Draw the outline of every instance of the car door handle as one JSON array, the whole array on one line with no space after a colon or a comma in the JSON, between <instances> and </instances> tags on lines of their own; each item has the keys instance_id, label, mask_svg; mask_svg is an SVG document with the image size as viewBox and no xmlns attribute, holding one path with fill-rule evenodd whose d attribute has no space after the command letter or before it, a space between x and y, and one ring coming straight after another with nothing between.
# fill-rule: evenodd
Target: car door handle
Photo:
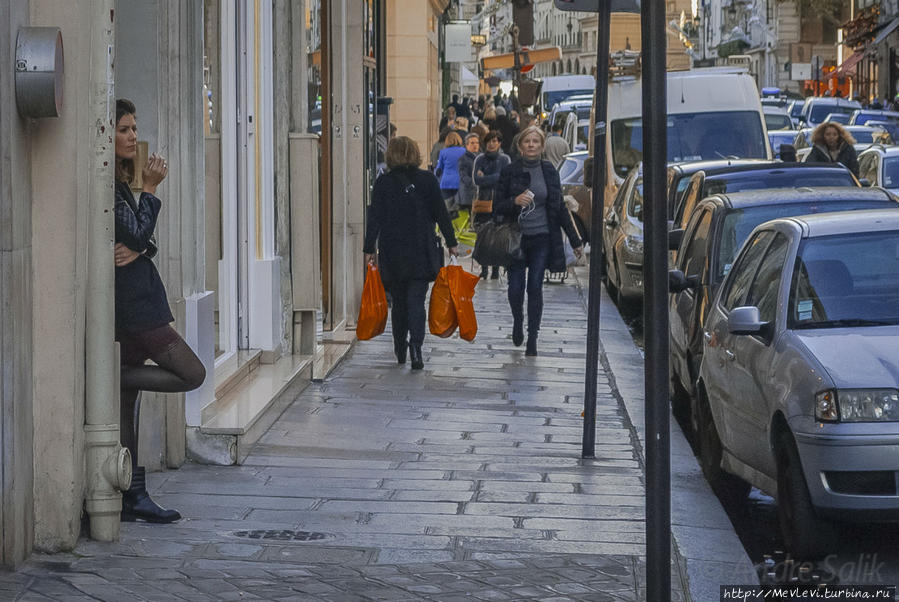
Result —
<instances>
[{"instance_id":1,"label":"car door handle","mask_svg":"<svg viewBox=\"0 0 899 602\"><path fill-rule=\"evenodd\" d=\"M724 353L726 360L731 362L735 360L735 356L734 353L729 350L725 350Z\"/></svg>"}]
</instances>

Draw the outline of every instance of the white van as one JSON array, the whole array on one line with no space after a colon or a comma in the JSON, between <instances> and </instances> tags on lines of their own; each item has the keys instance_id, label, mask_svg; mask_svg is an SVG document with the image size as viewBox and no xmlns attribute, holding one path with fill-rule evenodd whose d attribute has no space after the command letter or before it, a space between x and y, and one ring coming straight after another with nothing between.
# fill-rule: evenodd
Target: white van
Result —
<instances>
[{"instance_id":1,"label":"white van","mask_svg":"<svg viewBox=\"0 0 899 602\"><path fill-rule=\"evenodd\" d=\"M728 158L752 158L771 159L772 155L757 87L753 78L743 68L713 67L667 73L667 151L669 163ZM642 103L641 80L634 75L613 79L609 86L606 150L606 188L604 198L606 206L610 205L620 185L632 167L642 161L643 138L641 109Z\"/></svg>"},{"instance_id":2,"label":"white van","mask_svg":"<svg viewBox=\"0 0 899 602\"><path fill-rule=\"evenodd\" d=\"M595 78L590 75L560 75L556 76L549 76L542 78L542 85L540 95L540 107L542 112L548 114L556 103L574 95L593 95L595 91Z\"/></svg>"}]
</instances>

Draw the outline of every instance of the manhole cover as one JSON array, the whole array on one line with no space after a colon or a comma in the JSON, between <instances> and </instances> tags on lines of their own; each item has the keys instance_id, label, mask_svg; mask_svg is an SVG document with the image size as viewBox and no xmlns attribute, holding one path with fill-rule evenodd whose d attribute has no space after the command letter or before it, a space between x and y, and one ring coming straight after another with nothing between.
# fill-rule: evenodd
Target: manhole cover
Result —
<instances>
[{"instance_id":1,"label":"manhole cover","mask_svg":"<svg viewBox=\"0 0 899 602\"><path fill-rule=\"evenodd\" d=\"M290 530L249 530L247 531L236 531L233 535L237 537L265 540L290 541L308 541L321 540L330 536L327 533Z\"/></svg>"}]
</instances>

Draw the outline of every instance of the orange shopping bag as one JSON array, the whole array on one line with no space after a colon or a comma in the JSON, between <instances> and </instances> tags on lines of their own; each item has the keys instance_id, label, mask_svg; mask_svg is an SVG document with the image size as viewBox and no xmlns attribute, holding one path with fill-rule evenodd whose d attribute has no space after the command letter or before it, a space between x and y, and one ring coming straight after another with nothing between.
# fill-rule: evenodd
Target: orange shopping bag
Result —
<instances>
[{"instance_id":1,"label":"orange shopping bag","mask_svg":"<svg viewBox=\"0 0 899 602\"><path fill-rule=\"evenodd\" d=\"M443 338L449 337L455 332L457 325L456 311L453 302L447 277L448 267L442 267L439 272L431 291L428 315L429 331L436 336Z\"/></svg>"},{"instance_id":2,"label":"orange shopping bag","mask_svg":"<svg viewBox=\"0 0 899 602\"><path fill-rule=\"evenodd\" d=\"M388 309L386 295L377 266L368 263L357 323L356 332L358 340L368 340L380 334L385 330L387 319Z\"/></svg>"},{"instance_id":3,"label":"orange shopping bag","mask_svg":"<svg viewBox=\"0 0 899 602\"><path fill-rule=\"evenodd\" d=\"M465 271L460 265L452 264L443 269L448 270L448 282L459 327L459 333L461 338L468 341L474 341L477 331L477 322L473 302L476 286L479 281L479 276Z\"/></svg>"}]
</instances>

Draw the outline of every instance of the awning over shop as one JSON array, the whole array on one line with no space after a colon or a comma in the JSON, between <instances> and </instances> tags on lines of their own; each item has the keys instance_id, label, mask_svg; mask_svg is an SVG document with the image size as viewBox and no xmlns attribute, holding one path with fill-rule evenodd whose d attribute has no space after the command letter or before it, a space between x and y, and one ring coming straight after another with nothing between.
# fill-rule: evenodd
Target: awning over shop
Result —
<instances>
[{"instance_id":1,"label":"awning over shop","mask_svg":"<svg viewBox=\"0 0 899 602\"><path fill-rule=\"evenodd\" d=\"M827 75L827 80L836 77L845 77L849 76L856 66L864 57L866 53L865 50L857 50L848 58L834 71Z\"/></svg>"},{"instance_id":2,"label":"awning over shop","mask_svg":"<svg viewBox=\"0 0 899 602\"><path fill-rule=\"evenodd\" d=\"M873 44L876 45L880 43L886 39L889 35L899 27L899 17L894 19L878 33L877 37L874 39Z\"/></svg>"},{"instance_id":3,"label":"awning over shop","mask_svg":"<svg viewBox=\"0 0 899 602\"><path fill-rule=\"evenodd\" d=\"M476 85L478 81L478 77L469 69L463 65L461 79L463 85Z\"/></svg>"}]
</instances>

